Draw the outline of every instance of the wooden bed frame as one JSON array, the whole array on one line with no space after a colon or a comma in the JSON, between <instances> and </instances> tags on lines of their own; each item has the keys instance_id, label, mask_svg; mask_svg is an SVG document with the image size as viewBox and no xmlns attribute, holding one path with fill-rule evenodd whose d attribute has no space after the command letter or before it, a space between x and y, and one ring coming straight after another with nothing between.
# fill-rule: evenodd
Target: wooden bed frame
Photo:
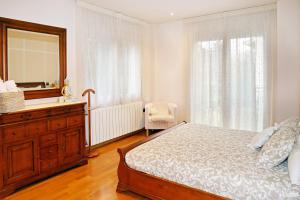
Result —
<instances>
[{"instance_id":1,"label":"wooden bed frame","mask_svg":"<svg viewBox=\"0 0 300 200\"><path fill-rule=\"evenodd\" d=\"M127 165L125 159L126 153L138 146L164 134L173 129L186 123L187 122L183 122L183 123L161 132L157 133L138 142L123 148L119 148L118 152L120 156L120 160L118 168L118 176L119 180L117 188L117 192L131 191L151 199L171 199L204 200L219 200L228 199L223 197L210 193L187 186L154 176L145 173L131 168Z\"/></svg>"}]
</instances>

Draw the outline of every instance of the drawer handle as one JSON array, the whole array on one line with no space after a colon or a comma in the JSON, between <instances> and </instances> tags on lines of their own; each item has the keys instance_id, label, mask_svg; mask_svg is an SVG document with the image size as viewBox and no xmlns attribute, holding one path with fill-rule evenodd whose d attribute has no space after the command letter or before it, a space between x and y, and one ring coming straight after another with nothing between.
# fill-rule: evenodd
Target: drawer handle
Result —
<instances>
[{"instance_id":1,"label":"drawer handle","mask_svg":"<svg viewBox=\"0 0 300 200\"><path fill-rule=\"evenodd\" d=\"M48 153L53 153L53 150L49 150Z\"/></svg>"},{"instance_id":2,"label":"drawer handle","mask_svg":"<svg viewBox=\"0 0 300 200\"><path fill-rule=\"evenodd\" d=\"M12 135L15 136L17 134L14 132L12 132Z\"/></svg>"}]
</instances>

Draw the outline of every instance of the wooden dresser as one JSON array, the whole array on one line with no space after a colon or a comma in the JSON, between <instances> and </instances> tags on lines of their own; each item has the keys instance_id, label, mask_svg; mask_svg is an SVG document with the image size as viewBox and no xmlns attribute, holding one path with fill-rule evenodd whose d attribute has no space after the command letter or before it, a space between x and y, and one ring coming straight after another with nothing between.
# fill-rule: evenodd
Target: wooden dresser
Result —
<instances>
[{"instance_id":1,"label":"wooden dresser","mask_svg":"<svg viewBox=\"0 0 300 200\"><path fill-rule=\"evenodd\" d=\"M87 163L85 152L85 120L84 109L85 103L80 102L78 103L46 104L43 106L33 106L17 112L6 114L0 116L0 182L0 198L8 195L17 189L28 184L75 166Z\"/></svg>"}]
</instances>

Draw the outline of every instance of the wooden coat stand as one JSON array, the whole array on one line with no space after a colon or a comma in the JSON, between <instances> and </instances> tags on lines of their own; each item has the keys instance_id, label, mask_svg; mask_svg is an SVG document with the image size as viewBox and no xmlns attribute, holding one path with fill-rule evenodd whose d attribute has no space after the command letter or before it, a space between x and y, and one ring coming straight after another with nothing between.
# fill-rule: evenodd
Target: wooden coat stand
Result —
<instances>
[{"instance_id":1,"label":"wooden coat stand","mask_svg":"<svg viewBox=\"0 0 300 200\"><path fill-rule=\"evenodd\" d=\"M87 157L89 158L93 158L99 156L99 153L95 152L96 151L92 152L91 149L91 101L90 96L91 98L91 93L95 94L95 91L92 89L87 89L82 93L82 97L86 96L87 93L88 95L88 128L89 136L88 140L89 138L88 147L88 153Z\"/></svg>"}]
</instances>

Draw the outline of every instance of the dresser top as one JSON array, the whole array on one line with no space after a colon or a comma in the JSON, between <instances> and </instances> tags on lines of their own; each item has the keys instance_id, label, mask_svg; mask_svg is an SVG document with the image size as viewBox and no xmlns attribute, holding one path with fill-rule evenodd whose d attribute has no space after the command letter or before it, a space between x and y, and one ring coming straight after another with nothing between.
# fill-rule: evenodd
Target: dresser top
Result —
<instances>
[{"instance_id":1,"label":"dresser top","mask_svg":"<svg viewBox=\"0 0 300 200\"><path fill-rule=\"evenodd\" d=\"M38 104L30 105L26 105L25 108L21 109L17 111L11 113L16 113L30 111L42 109L53 108L58 107L69 106L79 104L86 104L86 102L84 101L79 100L79 101L70 102L66 102L60 103L59 102L49 103Z\"/></svg>"}]
</instances>

